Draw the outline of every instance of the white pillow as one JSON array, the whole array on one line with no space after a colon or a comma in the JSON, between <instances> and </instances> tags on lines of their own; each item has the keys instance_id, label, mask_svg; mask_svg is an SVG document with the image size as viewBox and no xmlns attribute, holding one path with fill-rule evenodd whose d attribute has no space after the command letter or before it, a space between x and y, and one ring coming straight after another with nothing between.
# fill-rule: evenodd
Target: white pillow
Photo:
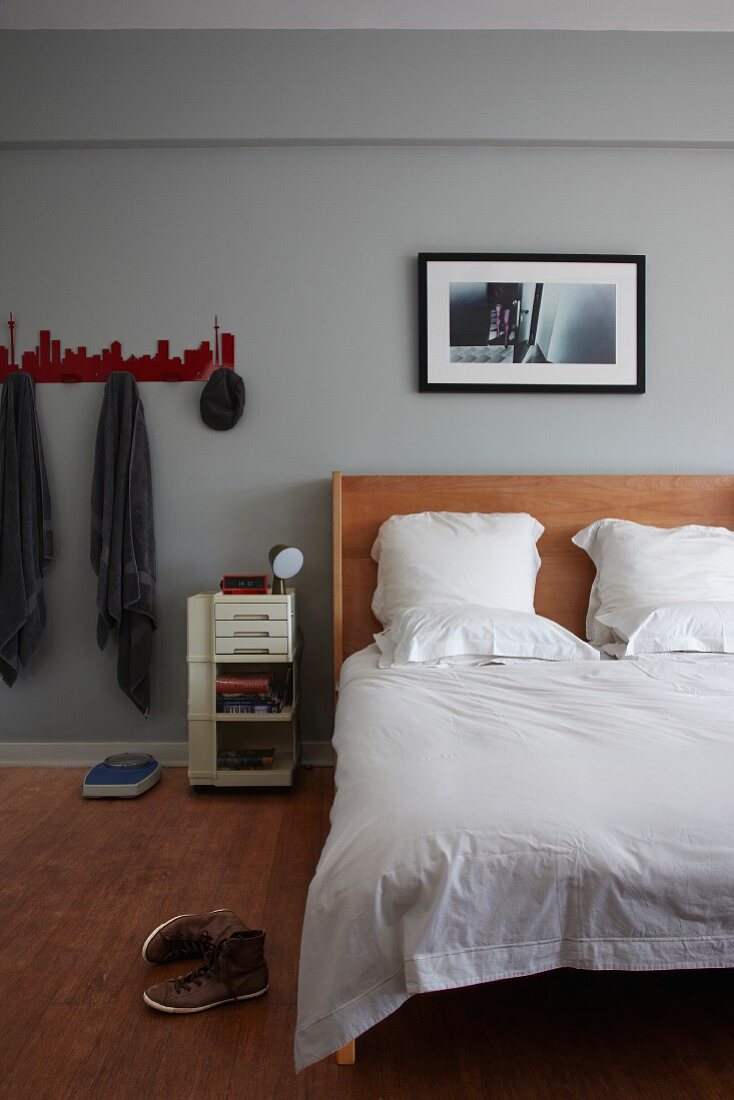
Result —
<instances>
[{"instance_id":1,"label":"white pillow","mask_svg":"<svg viewBox=\"0 0 734 1100\"><path fill-rule=\"evenodd\" d=\"M596 646L613 641L611 628L601 620L604 615L625 608L645 607L649 610L667 604L685 602L734 601L734 533L723 527L685 526L674 528L659 528L607 517L576 533L572 541L587 552L596 566L597 571L591 592L586 625L587 636Z\"/></svg>"},{"instance_id":2,"label":"white pillow","mask_svg":"<svg viewBox=\"0 0 734 1100\"><path fill-rule=\"evenodd\" d=\"M600 652L554 622L532 613L488 608L472 604L451 607L409 608L398 614L388 629L373 636L382 654L379 667L398 667L413 663L435 663L444 659L467 656L478 657L533 658L551 661L599 661Z\"/></svg>"},{"instance_id":3,"label":"white pillow","mask_svg":"<svg viewBox=\"0 0 734 1100\"><path fill-rule=\"evenodd\" d=\"M605 646L619 656L631 656L639 654L679 652L734 653L734 602L683 602L652 608L648 607L625 609L600 616L599 620L611 629L617 644Z\"/></svg>"},{"instance_id":4,"label":"white pillow","mask_svg":"<svg viewBox=\"0 0 734 1100\"><path fill-rule=\"evenodd\" d=\"M372 603L373 612L382 625L388 625L400 611L412 607L437 605L472 604L530 612L534 610L535 581L540 564L536 544L545 528L527 513L488 514L472 513L425 512L392 516L382 524L372 550L372 557L378 564L378 581Z\"/></svg>"}]
</instances>

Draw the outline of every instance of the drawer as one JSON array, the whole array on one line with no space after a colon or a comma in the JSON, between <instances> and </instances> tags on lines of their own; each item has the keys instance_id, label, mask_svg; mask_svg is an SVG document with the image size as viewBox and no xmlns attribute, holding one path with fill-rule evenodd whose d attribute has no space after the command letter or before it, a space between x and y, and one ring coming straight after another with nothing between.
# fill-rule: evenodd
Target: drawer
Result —
<instances>
[{"instance_id":1,"label":"drawer","mask_svg":"<svg viewBox=\"0 0 734 1100\"><path fill-rule=\"evenodd\" d=\"M247 597L241 597L230 602L218 602L214 604L215 620L252 621L287 620L288 606L286 602L258 602Z\"/></svg>"},{"instance_id":2,"label":"drawer","mask_svg":"<svg viewBox=\"0 0 734 1100\"><path fill-rule=\"evenodd\" d=\"M215 627L216 638L227 637L287 637L289 625L285 619L277 620L216 620Z\"/></svg>"},{"instance_id":3,"label":"drawer","mask_svg":"<svg viewBox=\"0 0 734 1100\"><path fill-rule=\"evenodd\" d=\"M288 638L256 637L216 637L215 642L215 655L253 656L262 655L285 655L288 651Z\"/></svg>"}]
</instances>

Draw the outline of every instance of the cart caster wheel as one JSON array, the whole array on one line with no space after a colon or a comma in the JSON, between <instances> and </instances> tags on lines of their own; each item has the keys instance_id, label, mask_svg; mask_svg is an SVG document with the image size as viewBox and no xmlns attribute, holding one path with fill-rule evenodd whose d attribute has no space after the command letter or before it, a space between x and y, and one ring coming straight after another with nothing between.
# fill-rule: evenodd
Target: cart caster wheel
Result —
<instances>
[{"instance_id":1,"label":"cart caster wheel","mask_svg":"<svg viewBox=\"0 0 734 1100\"><path fill-rule=\"evenodd\" d=\"M213 785L208 785L196 784L193 789L197 793L208 793L214 790Z\"/></svg>"}]
</instances>

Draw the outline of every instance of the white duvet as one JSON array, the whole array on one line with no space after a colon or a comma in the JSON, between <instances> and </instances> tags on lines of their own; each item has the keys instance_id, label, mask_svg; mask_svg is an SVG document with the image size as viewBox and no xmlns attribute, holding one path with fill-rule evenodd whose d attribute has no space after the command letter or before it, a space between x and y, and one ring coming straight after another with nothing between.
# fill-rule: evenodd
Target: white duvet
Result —
<instances>
[{"instance_id":1,"label":"white duvet","mask_svg":"<svg viewBox=\"0 0 734 1100\"><path fill-rule=\"evenodd\" d=\"M377 647L369 647L344 663L336 725L337 787L330 832L309 891L302 940L296 1042L297 1068L316 1062L391 1013L413 994L567 967L591 969L652 970L734 966L734 658L722 656L652 657L594 663L524 662L502 666L377 669Z\"/></svg>"}]
</instances>

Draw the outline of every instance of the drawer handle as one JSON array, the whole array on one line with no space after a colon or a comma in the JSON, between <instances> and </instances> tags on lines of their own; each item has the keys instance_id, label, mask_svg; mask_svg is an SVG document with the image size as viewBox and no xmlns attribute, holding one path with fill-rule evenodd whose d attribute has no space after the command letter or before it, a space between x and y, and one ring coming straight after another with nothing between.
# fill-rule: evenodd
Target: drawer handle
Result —
<instances>
[{"instance_id":1,"label":"drawer handle","mask_svg":"<svg viewBox=\"0 0 734 1100\"><path fill-rule=\"evenodd\" d=\"M234 620L261 621L267 621L269 617L267 614L235 614L233 617Z\"/></svg>"},{"instance_id":2,"label":"drawer handle","mask_svg":"<svg viewBox=\"0 0 734 1100\"><path fill-rule=\"evenodd\" d=\"M233 635L235 637L270 637L267 631L258 632L250 631L235 631Z\"/></svg>"},{"instance_id":3,"label":"drawer handle","mask_svg":"<svg viewBox=\"0 0 734 1100\"><path fill-rule=\"evenodd\" d=\"M239 648L234 648L233 652L237 654L268 654L269 650L266 648L246 648L243 647Z\"/></svg>"}]
</instances>

